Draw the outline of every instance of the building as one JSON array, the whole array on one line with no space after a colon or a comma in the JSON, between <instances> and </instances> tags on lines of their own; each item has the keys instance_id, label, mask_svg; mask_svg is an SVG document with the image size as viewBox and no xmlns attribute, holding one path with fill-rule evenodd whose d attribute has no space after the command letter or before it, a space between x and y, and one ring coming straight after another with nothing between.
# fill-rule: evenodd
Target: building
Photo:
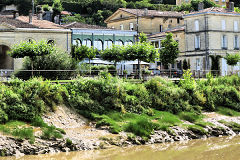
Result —
<instances>
[{"instance_id":1,"label":"building","mask_svg":"<svg viewBox=\"0 0 240 160\"><path fill-rule=\"evenodd\" d=\"M110 47L113 45L132 45L135 41L137 33L136 31L126 31L122 30L110 29L105 27L94 25L92 25L81 23L74 22L69 24L64 25L65 28L70 29L71 29L72 33L72 43L76 45L85 45L89 47L93 47L99 50L105 50L105 49ZM117 64L117 68L118 69L120 74L123 70L128 70L128 74L129 73L133 72L136 63L137 62L134 61L130 62L122 62ZM101 60L99 56L96 56L98 57L92 60L91 59L90 63L95 65L113 64L113 63ZM88 63L90 62L86 60L84 62Z\"/></svg>"},{"instance_id":2,"label":"building","mask_svg":"<svg viewBox=\"0 0 240 160\"><path fill-rule=\"evenodd\" d=\"M157 33L158 32L162 32L168 29L173 28L177 26L185 24L184 23L183 18L183 14L178 12L165 11L161 11L144 9L132 9L120 8L108 18L105 20L105 24L106 22L108 28L111 28L119 30L133 30L139 32L143 32L147 34Z\"/></svg>"},{"instance_id":3,"label":"building","mask_svg":"<svg viewBox=\"0 0 240 160\"><path fill-rule=\"evenodd\" d=\"M240 13L235 13L232 8L227 9L221 8L208 8L197 12L193 12L184 16L185 24L185 55L183 55L179 58L180 60L187 59L191 64L191 70L195 70L199 71L204 70L211 70L211 62L210 55L217 55L226 56L226 53L232 54L239 53L240 43L239 39L240 37ZM223 57L220 62L221 75L225 75L229 68L226 63L226 61Z\"/></svg>"},{"instance_id":4,"label":"building","mask_svg":"<svg viewBox=\"0 0 240 160\"><path fill-rule=\"evenodd\" d=\"M32 17L33 16L18 16L16 13L15 15L7 16L0 15L0 69L19 69L22 65L22 59L12 59L8 54L7 56L7 51L10 50L13 45L18 44L22 41L37 40L35 41L44 40L53 43L58 47L65 51L70 51L71 43L71 30L65 28L61 26L45 20L41 20L41 15L37 18L36 16Z\"/></svg>"},{"instance_id":5,"label":"building","mask_svg":"<svg viewBox=\"0 0 240 160\"><path fill-rule=\"evenodd\" d=\"M227 2L229 2L229 0L211 0L214 2L218 5L221 6L226 6ZM176 5L181 5L183 3L188 3L192 1L190 0L176 0Z\"/></svg>"},{"instance_id":6,"label":"building","mask_svg":"<svg viewBox=\"0 0 240 160\"><path fill-rule=\"evenodd\" d=\"M183 26L177 26L177 27L170 29L166 30L165 32L161 32L149 35L148 38L148 39L155 47L156 48L161 48L161 41L165 39L167 34L170 33L174 34L173 35L173 39L177 41L179 44L179 56L181 56L185 55L185 27ZM156 68L160 69L164 69L164 66L162 66L160 61L156 61L155 63L151 63L150 65L150 69L151 68L157 69ZM182 68L182 60L180 60L174 65L172 65L172 67L180 69Z\"/></svg>"}]
</instances>

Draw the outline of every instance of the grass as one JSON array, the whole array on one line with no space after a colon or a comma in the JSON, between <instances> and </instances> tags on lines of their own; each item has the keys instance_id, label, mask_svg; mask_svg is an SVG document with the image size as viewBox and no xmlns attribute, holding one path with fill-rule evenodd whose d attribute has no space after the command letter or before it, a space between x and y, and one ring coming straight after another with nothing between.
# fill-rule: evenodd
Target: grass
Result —
<instances>
[{"instance_id":1,"label":"grass","mask_svg":"<svg viewBox=\"0 0 240 160\"><path fill-rule=\"evenodd\" d=\"M34 143L35 138L33 128L31 127L29 127L29 125L23 122L19 121L10 121L5 124L0 125L0 130L3 134L10 135L22 140L25 139L27 139L31 142L29 143Z\"/></svg>"},{"instance_id":2,"label":"grass","mask_svg":"<svg viewBox=\"0 0 240 160\"><path fill-rule=\"evenodd\" d=\"M189 131L190 129L193 133L201 135L206 135L207 133L207 131L202 127L198 125L189 125L188 128Z\"/></svg>"},{"instance_id":3,"label":"grass","mask_svg":"<svg viewBox=\"0 0 240 160\"><path fill-rule=\"evenodd\" d=\"M169 127L181 124L182 123L178 116L172 114L168 112L153 110L153 115L141 114L130 113L110 112L106 115L102 115L94 114L94 119L97 121L96 126L98 127L105 126L109 126L111 132L114 133L118 133L122 131L125 131L133 133L135 135L140 136L146 138L148 138L153 131L154 130L163 130L168 131Z\"/></svg>"},{"instance_id":4,"label":"grass","mask_svg":"<svg viewBox=\"0 0 240 160\"><path fill-rule=\"evenodd\" d=\"M63 137L61 133L62 132L60 132L55 128L57 127L51 126L50 126L46 128L43 128L43 133L41 137L44 139L58 139L63 138Z\"/></svg>"},{"instance_id":5,"label":"grass","mask_svg":"<svg viewBox=\"0 0 240 160\"><path fill-rule=\"evenodd\" d=\"M40 127L43 133L42 134L42 138L46 139L61 138L63 137L62 134L66 134L64 130L59 128L57 128L54 126L49 126L43 121L41 117L36 117L31 124L28 124L24 122L20 121L10 121L5 124L1 124L0 127L0 132L4 133L2 134L10 135L22 140L24 139L28 139L30 143L34 143L35 139L33 127L31 126Z\"/></svg>"},{"instance_id":6,"label":"grass","mask_svg":"<svg viewBox=\"0 0 240 160\"><path fill-rule=\"evenodd\" d=\"M180 119L188 121L192 123L194 123L198 121L202 120L203 116L203 115L192 112L180 112L182 113L178 113L180 114L178 115Z\"/></svg>"},{"instance_id":7,"label":"grass","mask_svg":"<svg viewBox=\"0 0 240 160\"><path fill-rule=\"evenodd\" d=\"M230 128L235 132L240 132L240 124L239 124L235 122L228 122L224 120L219 120L221 121L217 121L225 125Z\"/></svg>"},{"instance_id":8,"label":"grass","mask_svg":"<svg viewBox=\"0 0 240 160\"><path fill-rule=\"evenodd\" d=\"M217 113L228 116L240 116L240 112L238 112L229 108L222 107L218 107L217 109Z\"/></svg>"}]
</instances>

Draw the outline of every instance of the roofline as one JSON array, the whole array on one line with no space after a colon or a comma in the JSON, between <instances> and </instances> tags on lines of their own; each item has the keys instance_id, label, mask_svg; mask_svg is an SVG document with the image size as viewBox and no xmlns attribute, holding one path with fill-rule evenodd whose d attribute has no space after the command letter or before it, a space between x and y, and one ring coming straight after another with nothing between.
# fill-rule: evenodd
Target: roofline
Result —
<instances>
[{"instance_id":1,"label":"roofline","mask_svg":"<svg viewBox=\"0 0 240 160\"><path fill-rule=\"evenodd\" d=\"M208 11L206 12L199 12L192 14L183 15L183 18L197 15L210 14L226 15L231 15L240 16L240 13L234 13L230 12L232 13L218 12L213 12L209 11L211 12Z\"/></svg>"},{"instance_id":2,"label":"roofline","mask_svg":"<svg viewBox=\"0 0 240 160\"><path fill-rule=\"evenodd\" d=\"M115 15L116 14L118 14L116 13L120 11L120 10L127 13L128 14L135 15L135 14L127 12L128 11L122 10L125 8L120 8L116 11L110 16L105 20L104 19L104 23L108 23L109 19Z\"/></svg>"},{"instance_id":3,"label":"roofline","mask_svg":"<svg viewBox=\"0 0 240 160\"><path fill-rule=\"evenodd\" d=\"M92 31L101 32L105 32L103 31L108 32L113 32L110 34L117 34L121 33L122 34L137 35L137 32L136 31L124 30L120 30L106 29L95 29L81 28L72 28L71 30L73 31L72 34L75 30L75 33L80 32L91 32L92 29Z\"/></svg>"},{"instance_id":4,"label":"roofline","mask_svg":"<svg viewBox=\"0 0 240 160\"><path fill-rule=\"evenodd\" d=\"M49 29L35 28L17 28L14 30L19 31L23 31L30 32L28 31L39 32L61 32L66 33L67 32L71 33L71 30L69 29Z\"/></svg>"}]
</instances>

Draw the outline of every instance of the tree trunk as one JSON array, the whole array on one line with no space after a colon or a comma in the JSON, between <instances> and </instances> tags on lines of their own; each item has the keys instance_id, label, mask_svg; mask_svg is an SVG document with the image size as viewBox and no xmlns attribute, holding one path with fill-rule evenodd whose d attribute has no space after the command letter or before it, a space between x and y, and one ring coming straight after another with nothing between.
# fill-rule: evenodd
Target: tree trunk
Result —
<instances>
[{"instance_id":1,"label":"tree trunk","mask_svg":"<svg viewBox=\"0 0 240 160\"><path fill-rule=\"evenodd\" d=\"M90 70L89 71L91 76L91 66L90 57L89 59L89 65L90 69L89 67Z\"/></svg>"},{"instance_id":2,"label":"tree trunk","mask_svg":"<svg viewBox=\"0 0 240 160\"><path fill-rule=\"evenodd\" d=\"M142 79L141 74L141 62L138 58L138 75L139 79Z\"/></svg>"}]
</instances>

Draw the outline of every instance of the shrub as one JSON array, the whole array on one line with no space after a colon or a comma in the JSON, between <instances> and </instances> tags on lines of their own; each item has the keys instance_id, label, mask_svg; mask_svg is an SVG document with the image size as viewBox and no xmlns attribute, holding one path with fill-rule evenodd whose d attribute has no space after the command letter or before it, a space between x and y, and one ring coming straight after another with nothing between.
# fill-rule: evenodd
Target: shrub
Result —
<instances>
[{"instance_id":1,"label":"shrub","mask_svg":"<svg viewBox=\"0 0 240 160\"><path fill-rule=\"evenodd\" d=\"M38 56L33 59L33 68L39 70L76 70L77 68L77 64L71 57L68 53L59 51L60 50L54 50L54 52L50 54L41 56ZM33 76L38 77L40 76L46 79L51 79L55 80L57 79L61 79L66 80L64 79L69 79L77 74L75 71L53 71L55 72L49 71L33 71ZM17 77L25 80L29 79L32 75L32 73L28 71L20 71L13 74ZM31 59L27 57L24 60L23 66L21 70L31 70L32 68Z\"/></svg>"},{"instance_id":2,"label":"shrub","mask_svg":"<svg viewBox=\"0 0 240 160\"><path fill-rule=\"evenodd\" d=\"M152 133L154 129L155 127L156 129L156 124L144 118L140 119L135 121L136 122L131 122L126 126L125 131L134 133L134 134L142 137L146 137L149 138Z\"/></svg>"},{"instance_id":3,"label":"shrub","mask_svg":"<svg viewBox=\"0 0 240 160\"><path fill-rule=\"evenodd\" d=\"M63 137L61 133L57 130L56 129L54 126L51 126L43 129L43 133L41 137L44 139L51 139L62 138Z\"/></svg>"},{"instance_id":4,"label":"shrub","mask_svg":"<svg viewBox=\"0 0 240 160\"><path fill-rule=\"evenodd\" d=\"M177 86L170 82L166 81L162 79L157 78L153 78L145 84L146 87L150 95L150 101L152 101L152 107L162 111L168 111L174 113L176 113L184 111L189 111L193 109L188 101L191 100L187 92L183 89Z\"/></svg>"}]
</instances>

